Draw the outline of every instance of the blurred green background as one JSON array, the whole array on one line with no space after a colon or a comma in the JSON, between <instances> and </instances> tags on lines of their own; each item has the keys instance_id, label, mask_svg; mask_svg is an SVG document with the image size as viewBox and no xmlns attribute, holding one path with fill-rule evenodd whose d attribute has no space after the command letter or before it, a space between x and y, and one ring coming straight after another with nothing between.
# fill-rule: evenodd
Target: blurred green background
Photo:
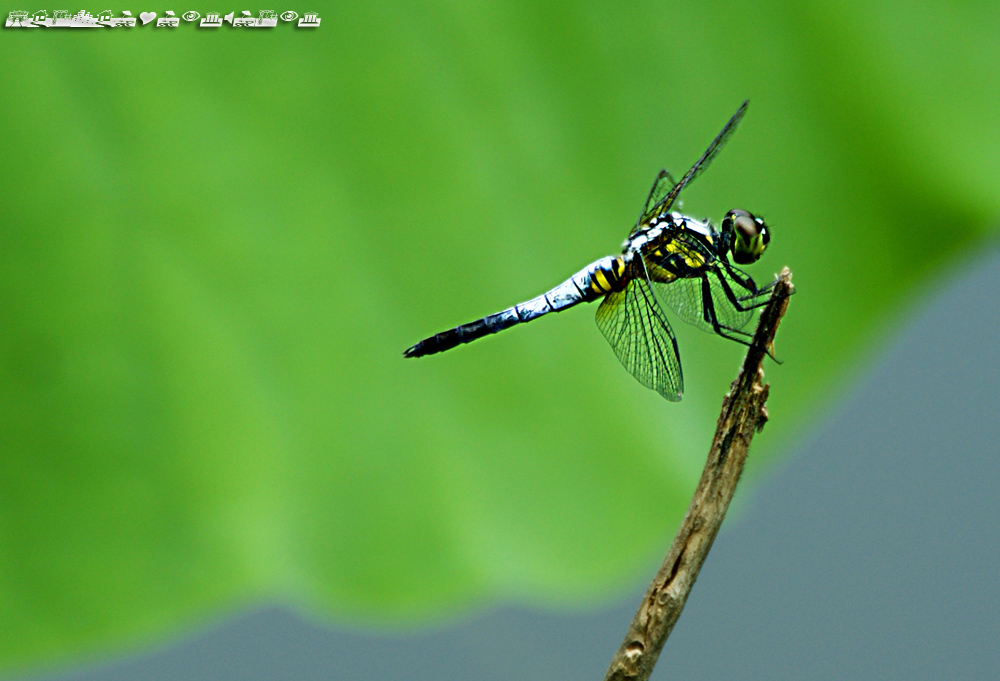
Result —
<instances>
[{"instance_id":1,"label":"blurred green background","mask_svg":"<svg viewBox=\"0 0 1000 681\"><path fill-rule=\"evenodd\" d=\"M745 97L752 101L746 120L710 170L684 194L684 211L717 221L732 206L763 214L774 229L771 249L751 271L760 282L788 264L799 290L779 335L768 428L754 443L753 464L758 473L822 416L938 273L991 238L1000 212L1000 41L1000 7L995 3L634 3L624 6L536 1L520 3L373 3L272 9L320 10L321 28L232 29L2 30L0 57L8 85L1 101L0 348L0 669L9 671L163 638L239 605L276 598L340 622L363 627L415 627L498 602L574 609L605 601L640 581L680 519L702 465L721 399L742 358L741 347L676 324L688 388L677 406L644 389L622 369L593 323L593 307L575 309L444 355L404 362L401 350L424 336L535 296L599 256L617 252L661 166L682 174Z\"/></svg>"}]
</instances>

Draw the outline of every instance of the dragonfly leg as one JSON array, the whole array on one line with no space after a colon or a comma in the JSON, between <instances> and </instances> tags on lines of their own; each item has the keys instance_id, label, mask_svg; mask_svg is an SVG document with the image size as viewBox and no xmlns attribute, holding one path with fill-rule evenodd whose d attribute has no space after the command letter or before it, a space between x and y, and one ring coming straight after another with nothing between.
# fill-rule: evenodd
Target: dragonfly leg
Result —
<instances>
[{"instance_id":1,"label":"dragonfly leg","mask_svg":"<svg viewBox=\"0 0 1000 681\"><path fill-rule=\"evenodd\" d=\"M749 347L752 344L747 340L731 334L738 334L752 339L752 334L751 334L722 325L718 320L713 298L710 284L707 273L702 273L701 277L702 283L702 294L703 316L704 320L712 326L714 332L721 337L740 343ZM731 296L730 300L735 304L734 297L731 291L727 291L727 296Z\"/></svg>"},{"instance_id":2,"label":"dragonfly leg","mask_svg":"<svg viewBox=\"0 0 1000 681\"><path fill-rule=\"evenodd\" d=\"M766 296L762 296L758 294L757 296L749 296L737 299L739 304L737 309L744 311L756 309L766 305L770 298ZM748 301L754 301L749 305L743 305ZM763 291L758 293L763 293L767 291Z\"/></svg>"},{"instance_id":3,"label":"dragonfly leg","mask_svg":"<svg viewBox=\"0 0 1000 681\"><path fill-rule=\"evenodd\" d=\"M723 260L723 264L730 276L746 288L752 292L749 295L738 298L741 303L745 301L752 300L756 302L749 309L760 307L766 304L766 300L758 300L761 296L771 290L781 279L777 278L758 288L749 276L742 276L742 272L728 263L728 261Z\"/></svg>"},{"instance_id":4,"label":"dragonfly leg","mask_svg":"<svg viewBox=\"0 0 1000 681\"><path fill-rule=\"evenodd\" d=\"M723 258L722 263L729 275L742 286L751 292L749 295L737 298L739 302L754 300L756 303L747 309L753 309L761 306L767 302L758 300L761 296L769 291L781 280L777 278L762 286L758 287L750 276L732 265L728 260Z\"/></svg>"},{"instance_id":5,"label":"dragonfly leg","mask_svg":"<svg viewBox=\"0 0 1000 681\"><path fill-rule=\"evenodd\" d=\"M750 295L742 297L736 295L726 278L716 273L721 286L729 302L740 312L746 312L766 305L768 299L764 296L774 283L760 289L756 287L750 276L740 277L726 264L727 271L734 280L752 292ZM752 301L752 304L744 305L745 301Z\"/></svg>"},{"instance_id":6,"label":"dragonfly leg","mask_svg":"<svg viewBox=\"0 0 1000 681\"><path fill-rule=\"evenodd\" d=\"M739 298L739 302L750 301L755 301L752 307L759 307L765 303L766 303L766 299L762 303L760 299L772 289L778 281L776 278L775 280L759 288L754 292L748 295Z\"/></svg>"},{"instance_id":7,"label":"dragonfly leg","mask_svg":"<svg viewBox=\"0 0 1000 681\"><path fill-rule=\"evenodd\" d=\"M721 337L737 342L751 348L753 343L745 339L753 339L753 334L723 325L718 321L711 292L707 272L702 274L702 290L703 312L705 321L712 325L714 332ZM734 294L723 277L719 277L728 298L734 305L738 305ZM781 363L774 355L770 347L765 349L767 353L776 363ZM767 303L766 299L763 303L758 304L746 309L752 309ZM744 339L737 336L744 336Z\"/></svg>"},{"instance_id":8,"label":"dragonfly leg","mask_svg":"<svg viewBox=\"0 0 1000 681\"><path fill-rule=\"evenodd\" d=\"M751 292L751 297L758 294L759 290L754 281L750 276L738 268L733 266L725 256L721 260L727 272L736 282Z\"/></svg>"}]
</instances>

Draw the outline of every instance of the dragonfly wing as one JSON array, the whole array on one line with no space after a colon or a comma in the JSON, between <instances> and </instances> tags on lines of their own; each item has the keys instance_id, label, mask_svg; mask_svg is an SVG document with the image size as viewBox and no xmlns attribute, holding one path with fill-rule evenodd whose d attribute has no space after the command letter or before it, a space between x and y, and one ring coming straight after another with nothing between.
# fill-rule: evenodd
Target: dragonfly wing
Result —
<instances>
[{"instance_id":1,"label":"dragonfly wing","mask_svg":"<svg viewBox=\"0 0 1000 681\"><path fill-rule=\"evenodd\" d=\"M748 105L748 99L739 108L727 123L702 156L682 178L682 179L671 187L669 191L654 208L657 212L664 212L670 210L680 192L704 171L726 143L736 129L746 112Z\"/></svg>"},{"instance_id":2,"label":"dragonfly wing","mask_svg":"<svg viewBox=\"0 0 1000 681\"><path fill-rule=\"evenodd\" d=\"M703 276L676 279L670 282L652 282L651 287L656 298L661 307L673 310L682 320L710 333L717 331L712 322L712 314L721 326L733 330L743 330L754 318L754 310L749 308L753 303L751 291L732 278L723 268L718 266L708 269ZM739 302L734 304L733 297Z\"/></svg>"},{"instance_id":3,"label":"dragonfly wing","mask_svg":"<svg viewBox=\"0 0 1000 681\"><path fill-rule=\"evenodd\" d=\"M648 223L657 212L655 208L663 199L676 183L673 177L666 169L662 169L655 179L650 191L642 213L637 221L635 226L632 231L633 235L644 224Z\"/></svg>"},{"instance_id":4,"label":"dragonfly wing","mask_svg":"<svg viewBox=\"0 0 1000 681\"><path fill-rule=\"evenodd\" d=\"M676 339L647 281L637 276L631 280L624 290L608 294L598 309L596 317L597 324L611 345L616 355L627 370L643 385L657 392L670 401L680 401L683 391L683 378Z\"/></svg>"}]
</instances>

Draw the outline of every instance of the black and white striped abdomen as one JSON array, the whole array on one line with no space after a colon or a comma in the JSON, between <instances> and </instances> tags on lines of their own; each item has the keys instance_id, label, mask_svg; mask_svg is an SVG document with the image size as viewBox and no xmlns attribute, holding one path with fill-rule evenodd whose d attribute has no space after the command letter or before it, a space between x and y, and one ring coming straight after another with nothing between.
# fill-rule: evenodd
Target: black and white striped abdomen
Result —
<instances>
[{"instance_id":1,"label":"black and white striped abdomen","mask_svg":"<svg viewBox=\"0 0 1000 681\"><path fill-rule=\"evenodd\" d=\"M626 266L623 257L608 256L592 263L556 287L537 297L476 321L437 334L421 341L405 351L404 357L417 357L441 352L490 334L496 333L513 325L530 321L544 315L571 307L583 302L590 302L603 298L606 294L624 287L623 278Z\"/></svg>"}]
</instances>

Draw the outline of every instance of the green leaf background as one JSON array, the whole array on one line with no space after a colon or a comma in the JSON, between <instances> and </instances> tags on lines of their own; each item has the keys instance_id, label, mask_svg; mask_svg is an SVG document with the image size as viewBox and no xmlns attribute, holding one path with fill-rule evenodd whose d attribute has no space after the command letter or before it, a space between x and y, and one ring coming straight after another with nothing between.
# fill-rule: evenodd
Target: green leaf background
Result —
<instances>
[{"instance_id":1,"label":"green leaf background","mask_svg":"<svg viewBox=\"0 0 1000 681\"><path fill-rule=\"evenodd\" d=\"M745 97L750 113L727 148L684 197L684 211L717 220L732 206L762 213L773 226L773 246L752 272L761 281L788 264L799 290L778 339L782 366L770 365L772 421L753 448L758 473L815 424L914 303L953 264L991 238L1000 210L1000 5L984 2L561 3L533 1L505 3L347 3L316 7L324 21L317 30L153 29L76 31L3 29L0 39L6 93L0 98L2 219L0 226L0 667L8 672L141 644L250 603L278 599L338 622L365 627L414 627L500 602L581 609L641 582L678 522L703 462L717 409L742 356L741 347L677 324L687 383L684 402L670 405L624 373L593 323L593 308L578 308L440 356L404 361L400 351L422 337L536 295L599 256L617 252L659 167L683 173Z\"/></svg>"}]
</instances>

